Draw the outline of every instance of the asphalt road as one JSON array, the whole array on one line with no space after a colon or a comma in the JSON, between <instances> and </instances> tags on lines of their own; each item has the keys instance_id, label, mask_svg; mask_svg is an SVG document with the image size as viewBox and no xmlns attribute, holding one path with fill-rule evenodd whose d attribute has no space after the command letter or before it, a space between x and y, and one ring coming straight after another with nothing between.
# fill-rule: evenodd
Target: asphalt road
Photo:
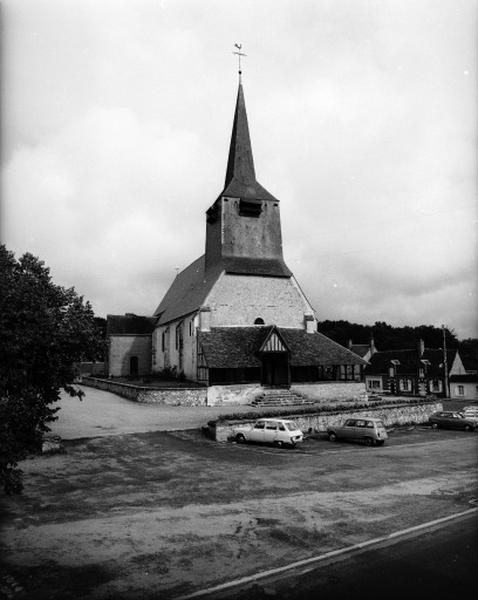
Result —
<instances>
[{"instance_id":1,"label":"asphalt road","mask_svg":"<svg viewBox=\"0 0 478 600\"><path fill-rule=\"evenodd\" d=\"M476 568L478 564L478 514L456 520L423 533L411 535L397 542L379 545L373 549L357 552L351 556L297 573L293 573L279 579L264 581L226 595L222 591L220 596L209 595L210 599L219 597L240 600L274 598L278 600L305 600L318 598L323 599L344 600L375 597L406 600L432 598L448 600L476 598L477 588Z\"/></svg>"}]
</instances>

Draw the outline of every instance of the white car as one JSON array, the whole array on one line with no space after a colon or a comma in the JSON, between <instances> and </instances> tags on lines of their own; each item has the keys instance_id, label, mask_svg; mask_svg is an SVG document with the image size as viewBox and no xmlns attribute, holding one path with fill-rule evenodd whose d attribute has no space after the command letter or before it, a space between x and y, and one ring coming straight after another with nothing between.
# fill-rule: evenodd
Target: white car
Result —
<instances>
[{"instance_id":1,"label":"white car","mask_svg":"<svg viewBox=\"0 0 478 600\"><path fill-rule=\"evenodd\" d=\"M466 419L476 422L478 426L478 405L473 405L471 406L467 406L462 409L464 410L460 410L460 411Z\"/></svg>"},{"instance_id":2,"label":"white car","mask_svg":"<svg viewBox=\"0 0 478 600\"><path fill-rule=\"evenodd\" d=\"M235 440L239 443L243 443L247 441L259 443L269 443L281 447L286 445L294 447L298 443L303 442L303 434L294 421L285 419L271 418L261 418L249 427L243 427L235 429Z\"/></svg>"}]
</instances>

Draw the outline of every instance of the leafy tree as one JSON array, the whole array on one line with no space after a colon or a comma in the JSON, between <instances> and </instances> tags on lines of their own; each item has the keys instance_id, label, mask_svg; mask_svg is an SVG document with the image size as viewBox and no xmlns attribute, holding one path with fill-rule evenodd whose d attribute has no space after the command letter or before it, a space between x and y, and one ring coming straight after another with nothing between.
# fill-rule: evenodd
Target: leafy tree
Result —
<instances>
[{"instance_id":1,"label":"leafy tree","mask_svg":"<svg viewBox=\"0 0 478 600\"><path fill-rule=\"evenodd\" d=\"M54 414L59 410L53 406L59 400L61 388L81 399L83 392L72 386L74 375L73 362L92 358L97 354L100 341L91 306L71 288L67 289L54 284L51 279L49 269L38 259L28 252L18 260L1 244L0 252L0 483L8 494L22 490L21 470L17 468L18 462L40 447L43 434L49 430L48 424L57 418Z\"/></svg>"},{"instance_id":2,"label":"leafy tree","mask_svg":"<svg viewBox=\"0 0 478 600\"><path fill-rule=\"evenodd\" d=\"M459 345L459 352L464 364L465 368L468 370L478 372L478 339L474 338L468 338L461 341Z\"/></svg>"},{"instance_id":3,"label":"leafy tree","mask_svg":"<svg viewBox=\"0 0 478 600\"><path fill-rule=\"evenodd\" d=\"M372 334L377 350L388 350L411 349L417 347L419 339L423 339L427 348L439 348L443 346L443 332L441 328L429 325L394 327L384 322L378 321L373 325L364 325L342 321L327 321L318 322L318 330L340 344L347 346L350 339L355 344L369 344ZM445 330L447 348L456 348L460 345L453 330Z\"/></svg>"}]
</instances>

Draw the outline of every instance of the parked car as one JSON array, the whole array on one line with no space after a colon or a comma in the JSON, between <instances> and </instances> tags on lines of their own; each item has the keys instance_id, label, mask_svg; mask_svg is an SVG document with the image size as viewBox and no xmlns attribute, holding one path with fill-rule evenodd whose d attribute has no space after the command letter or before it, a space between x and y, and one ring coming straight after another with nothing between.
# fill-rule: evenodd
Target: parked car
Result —
<instances>
[{"instance_id":1,"label":"parked car","mask_svg":"<svg viewBox=\"0 0 478 600\"><path fill-rule=\"evenodd\" d=\"M298 443L303 442L303 433L298 427L294 421L285 419L269 418L271 419L261 418L249 427L245 427L238 428L235 432L235 440L239 443L247 442L270 443L280 447L286 445L294 447Z\"/></svg>"},{"instance_id":2,"label":"parked car","mask_svg":"<svg viewBox=\"0 0 478 600\"><path fill-rule=\"evenodd\" d=\"M327 433L331 441L336 441L340 439L356 441L361 441L370 446L375 445L383 445L388 436L383 423L379 418L349 418L342 424L338 426L332 426L327 429Z\"/></svg>"},{"instance_id":3,"label":"parked car","mask_svg":"<svg viewBox=\"0 0 478 600\"><path fill-rule=\"evenodd\" d=\"M434 429L440 428L455 429L462 429L466 431L470 431L475 430L478 424L474 420L464 417L464 415L459 412L451 411L440 411L432 414L429 418L429 422Z\"/></svg>"},{"instance_id":4,"label":"parked car","mask_svg":"<svg viewBox=\"0 0 478 600\"><path fill-rule=\"evenodd\" d=\"M470 405L472 406L468 406L464 407L462 411L460 411L466 419L473 421L477 426L478 424L478 405Z\"/></svg>"}]
</instances>

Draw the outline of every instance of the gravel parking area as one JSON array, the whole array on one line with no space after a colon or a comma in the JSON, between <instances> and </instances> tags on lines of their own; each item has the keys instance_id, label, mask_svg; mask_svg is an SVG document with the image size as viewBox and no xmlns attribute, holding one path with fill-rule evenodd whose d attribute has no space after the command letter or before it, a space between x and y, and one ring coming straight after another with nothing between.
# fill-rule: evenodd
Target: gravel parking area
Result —
<instances>
[{"instance_id":1,"label":"gravel parking area","mask_svg":"<svg viewBox=\"0 0 478 600\"><path fill-rule=\"evenodd\" d=\"M477 494L476 452L478 447L478 434L432 430L428 428L406 428L393 432L385 447L375 448L310 438L296 450L278 449L269 446L222 444L205 439L198 430L142 433L66 441L66 453L24 460L25 490L23 496L4 499L0 550L6 569L25 590L30 600L87 598L92 600L173 598L207 586L367 540L466 509Z\"/></svg>"}]
</instances>

